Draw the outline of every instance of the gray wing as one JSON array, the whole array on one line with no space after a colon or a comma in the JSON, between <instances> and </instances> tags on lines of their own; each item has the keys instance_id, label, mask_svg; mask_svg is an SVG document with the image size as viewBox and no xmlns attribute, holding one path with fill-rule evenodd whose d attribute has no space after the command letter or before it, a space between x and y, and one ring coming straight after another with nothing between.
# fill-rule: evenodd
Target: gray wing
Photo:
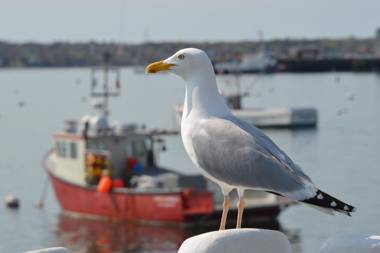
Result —
<instances>
[{"instance_id":1,"label":"gray wing","mask_svg":"<svg viewBox=\"0 0 380 253\"><path fill-rule=\"evenodd\" d=\"M259 130L232 116L224 118L212 118L198 122L192 134L192 141L197 160L200 166L209 174L217 179L230 185L263 190L275 192L292 199L301 200L312 197L316 194L317 189L312 182L293 161L264 134Z\"/></svg>"}]
</instances>

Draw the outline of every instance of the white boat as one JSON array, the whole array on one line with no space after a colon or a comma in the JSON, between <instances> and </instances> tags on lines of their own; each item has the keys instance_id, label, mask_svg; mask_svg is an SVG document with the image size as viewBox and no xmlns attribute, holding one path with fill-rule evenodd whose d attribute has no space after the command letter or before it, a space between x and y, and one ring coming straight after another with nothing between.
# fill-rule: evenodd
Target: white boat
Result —
<instances>
[{"instance_id":1,"label":"white boat","mask_svg":"<svg viewBox=\"0 0 380 253\"><path fill-rule=\"evenodd\" d=\"M214 64L214 69L217 74L226 74L247 73L266 73L275 71L277 64L277 60L268 50L262 50L255 54L244 54L239 61L223 62Z\"/></svg>"},{"instance_id":2,"label":"white boat","mask_svg":"<svg viewBox=\"0 0 380 253\"><path fill-rule=\"evenodd\" d=\"M317 123L317 112L315 108L249 108L247 109L242 109L232 110L233 114L239 118L257 127L262 128L295 128L312 127L316 127ZM175 105L174 109L176 113L176 119L179 126L182 116L183 106L182 105Z\"/></svg>"},{"instance_id":3,"label":"white boat","mask_svg":"<svg viewBox=\"0 0 380 253\"><path fill-rule=\"evenodd\" d=\"M241 108L241 101L242 97L248 94L237 94L225 96L226 100L234 115L250 124L260 128L309 128L316 127L318 119L318 114L316 109L311 107L295 108L287 108L283 107L273 108ZM176 121L178 125L180 125L183 109L183 104L176 104L174 108L176 115Z\"/></svg>"}]
</instances>

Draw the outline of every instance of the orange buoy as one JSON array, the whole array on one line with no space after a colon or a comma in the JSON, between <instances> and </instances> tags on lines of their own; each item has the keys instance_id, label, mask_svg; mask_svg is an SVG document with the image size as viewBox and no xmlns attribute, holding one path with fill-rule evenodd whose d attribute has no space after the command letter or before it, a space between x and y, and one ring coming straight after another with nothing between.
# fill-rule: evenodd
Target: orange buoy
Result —
<instances>
[{"instance_id":1,"label":"orange buoy","mask_svg":"<svg viewBox=\"0 0 380 253\"><path fill-rule=\"evenodd\" d=\"M102 176L97 186L97 191L102 193L106 193L110 191L112 187L112 178L111 180L110 176Z\"/></svg>"}]
</instances>

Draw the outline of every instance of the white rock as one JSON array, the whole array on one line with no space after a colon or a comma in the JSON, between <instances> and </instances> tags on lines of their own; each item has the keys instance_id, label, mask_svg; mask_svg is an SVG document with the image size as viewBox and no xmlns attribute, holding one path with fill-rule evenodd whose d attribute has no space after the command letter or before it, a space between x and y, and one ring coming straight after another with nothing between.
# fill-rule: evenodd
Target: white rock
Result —
<instances>
[{"instance_id":1,"label":"white rock","mask_svg":"<svg viewBox=\"0 0 380 253\"><path fill-rule=\"evenodd\" d=\"M53 248L48 248L36 250L24 252L25 253L70 253L66 248L60 247L51 247Z\"/></svg>"},{"instance_id":2,"label":"white rock","mask_svg":"<svg viewBox=\"0 0 380 253\"><path fill-rule=\"evenodd\" d=\"M190 238L184 241L179 250L178 253L290 253L291 251L289 242L286 236L282 233L277 231L260 229L232 229L230 230L218 231L201 234Z\"/></svg>"},{"instance_id":3,"label":"white rock","mask_svg":"<svg viewBox=\"0 0 380 253\"><path fill-rule=\"evenodd\" d=\"M380 236L374 235L338 235L340 236L335 236L327 240L320 249L320 253L380 253Z\"/></svg>"}]
</instances>

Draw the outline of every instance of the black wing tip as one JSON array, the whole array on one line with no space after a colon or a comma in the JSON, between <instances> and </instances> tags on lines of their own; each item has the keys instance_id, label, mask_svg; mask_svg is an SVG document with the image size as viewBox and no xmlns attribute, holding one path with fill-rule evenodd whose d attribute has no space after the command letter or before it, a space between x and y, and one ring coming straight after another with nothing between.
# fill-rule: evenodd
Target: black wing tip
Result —
<instances>
[{"instance_id":1,"label":"black wing tip","mask_svg":"<svg viewBox=\"0 0 380 253\"><path fill-rule=\"evenodd\" d=\"M326 193L320 190L318 190L315 196L312 198L304 200L303 202L314 205L324 208L331 209L337 212L344 214L351 217L352 213L356 211L355 207L337 199Z\"/></svg>"},{"instance_id":2,"label":"black wing tip","mask_svg":"<svg viewBox=\"0 0 380 253\"><path fill-rule=\"evenodd\" d=\"M349 210L334 209L334 210L343 214L345 214L350 217L352 217L352 213L356 212L356 208L350 205L347 204L345 205L349 207Z\"/></svg>"}]
</instances>

